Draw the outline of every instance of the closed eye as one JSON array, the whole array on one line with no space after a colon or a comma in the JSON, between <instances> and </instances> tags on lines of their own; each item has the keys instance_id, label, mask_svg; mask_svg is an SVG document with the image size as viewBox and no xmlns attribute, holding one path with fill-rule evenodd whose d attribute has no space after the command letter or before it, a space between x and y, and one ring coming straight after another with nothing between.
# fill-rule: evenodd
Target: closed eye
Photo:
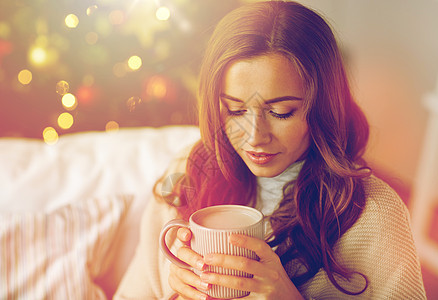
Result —
<instances>
[{"instance_id":1,"label":"closed eye","mask_svg":"<svg viewBox=\"0 0 438 300\"><path fill-rule=\"evenodd\" d=\"M245 110L231 110L227 109L227 111L228 115L233 116L241 116L247 111Z\"/></svg>"},{"instance_id":2,"label":"closed eye","mask_svg":"<svg viewBox=\"0 0 438 300\"><path fill-rule=\"evenodd\" d=\"M295 110L293 110L289 112L284 114L280 114L275 112L271 110L268 112L274 117L278 119L288 119L288 118L293 116L295 112Z\"/></svg>"},{"instance_id":3,"label":"closed eye","mask_svg":"<svg viewBox=\"0 0 438 300\"><path fill-rule=\"evenodd\" d=\"M284 114L280 114L270 110L269 113L270 114L275 118L283 120L283 119L287 119L293 116L295 112L295 110L293 110L289 112ZM243 116L246 112L246 110L231 110L227 109L227 112L229 116Z\"/></svg>"}]
</instances>

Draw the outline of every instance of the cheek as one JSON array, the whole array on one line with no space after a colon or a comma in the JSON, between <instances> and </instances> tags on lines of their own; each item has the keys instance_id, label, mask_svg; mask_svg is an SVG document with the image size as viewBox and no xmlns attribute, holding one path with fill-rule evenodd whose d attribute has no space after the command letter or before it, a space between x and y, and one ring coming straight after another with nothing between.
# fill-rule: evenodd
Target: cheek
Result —
<instances>
[{"instance_id":1,"label":"cheek","mask_svg":"<svg viewBox=\"0 0 438 300\"><path fill-rule=\"evenodd\" d=\"M306 151L309 147L310 143L310 140L308 131L306 131L306 133L302 136L301 141L301 146L302 144L301 148L302 152Z\"/></svg>"},{"instance_id":2,"label":"cheek","mask_svg":"<svg viewBox=\"0 0 438 300\"><path fill-rule=\"evenodd\" d=\"M305 126L300 133L300 135L296 137L297 149L299 152L303 152L307 150L310 144L309 134L307 126Z\"/></svg>"},{"instance_id":3,"label":"cheek","mask_svg":"<svg viewBox=\"0 0 438 300\"><path fill-rule=\"evenodd\" d=\"M305 150L308 148L309 144L309 135L308 128L306 123L304 123L299 126L295 126L292 128L282 130L283 135L281 139L282 139L282 144L285 145L289 145L291 151L300 151Z\"/></svg>"},{"instance_id":4,"label":"cheek","mask_svg":"<svg viewBox=\"0 0 438 300\"><path fill-rule=\"evenodd\" d=\"M237 150L242 146L245 141L246 134L244 133L246 132L239 124L237 120L233 119L225 118L225 122L224 129L230 143L233 147L233 148Z\"/></svg>"}]
</instances>

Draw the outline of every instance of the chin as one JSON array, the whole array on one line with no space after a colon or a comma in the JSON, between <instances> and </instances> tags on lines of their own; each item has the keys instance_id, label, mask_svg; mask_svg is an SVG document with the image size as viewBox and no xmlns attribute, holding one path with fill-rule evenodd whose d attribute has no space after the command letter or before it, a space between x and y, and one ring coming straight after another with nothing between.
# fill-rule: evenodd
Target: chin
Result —
<instances>
[{"instance_id":1,"label":"chin","mask_svg":"<svg viewBox=\"0 0 438 300\"><path fill-rule=\"evenodd\" d=\"M278 170L277 168L261 167L257 167L259 166L253 167L253 166L249 168L252 173L257 177L274 177L282 173L283 170Z\"/></svg>"}]
</instances>

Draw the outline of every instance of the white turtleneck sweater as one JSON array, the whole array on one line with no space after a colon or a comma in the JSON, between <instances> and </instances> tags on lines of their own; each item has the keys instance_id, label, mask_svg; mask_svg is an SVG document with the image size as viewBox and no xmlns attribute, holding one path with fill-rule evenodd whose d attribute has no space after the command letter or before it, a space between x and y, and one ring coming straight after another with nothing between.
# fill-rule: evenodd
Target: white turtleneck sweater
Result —
<instances>
[{"instance_id":1,"label":"white turtleneck sweater","mask_svg":"<svg viewBox=\"0 0 438 300\"><path fill-rule=\"evenodd\" d=\"M257 203L256 208L260 210L265 216L271 215L277 208L283 197L283 188L285 184L291 181L296 179L300 171L304 161L300 161L291 165L282 173L274 177L257 177Z\"/></svg>"},{"instance_id":2,"label":"white turtleneck sweater","mask_svg":"<svg viewBox=\"0 0 438 300\"><path fill-rule=\"evenodd\" d=\"M364 181L366 197L366 206L361 216L356 222L340 239L335 245L338 262L347 268L367 276L368 286L365 292L357 296L351 296L344 294L334 287L323 269L298 289L305 299L426 299L419 262L412 236L407 208L398 196L386 183L372 176ZM150 199L142 219L140 242L135 255L113 299L170 299L174 294L168 283L170 262L166 259L159 249L158 239L161 229L168 221L177 217L176 209L162 202ZM296 178L303 163L295 163L281 174L273 178L258 178L258 201L257 206L267 217L276 209L282 198L282 192L284 184ZM350 281L339 279L339 283L346 289L354 291L362 290L364 282L361 276L354 276ZM302 267L299 262L294 261L284 267L289 274L293 274ZM174 236L168 237L168 242L173 253L182 245ZM185 163L176 166L168 173L185 170Z\"/></svg>"}]
</instances>

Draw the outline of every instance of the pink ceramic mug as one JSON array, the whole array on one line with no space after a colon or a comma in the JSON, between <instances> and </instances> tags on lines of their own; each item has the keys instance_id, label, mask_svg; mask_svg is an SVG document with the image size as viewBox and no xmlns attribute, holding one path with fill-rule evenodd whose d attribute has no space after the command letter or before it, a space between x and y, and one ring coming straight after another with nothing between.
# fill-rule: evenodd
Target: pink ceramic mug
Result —
<instances>
[{"instance_id":1,"label":"pink ceramic mug","mask_svg":"<svg viewBox=\"0 0 438 300\"><path fill-rule=\"evenodd\" d=\"M258 259L257 255L252 251L242 248L234 246L228 243L228 237L233 233L241 234L262 239L264 238L264 231L263 214L256 209L244 206L236 205L219 205L201 209L193 213L190 217L189 222L182 220L172 220L165 225L162 230L160 236L160 246L163 252L170 261L182 268L190 269L199 274L200 272L196 270L178 258L171 252L166 244L165 239L166 234L171 228L178 227L185 227L190 229L192 233L191 248L196 252L203 256L209 253L219 253L240 256L244 256L253 259ZM228 299L247 296L250 292L226 288L221 286L213 285L207 293L210 297ZM216 267L208 267L206 271L222 274L246 277L250 277L253 275L240 271Z\"/></svg>"}]
</instances>

